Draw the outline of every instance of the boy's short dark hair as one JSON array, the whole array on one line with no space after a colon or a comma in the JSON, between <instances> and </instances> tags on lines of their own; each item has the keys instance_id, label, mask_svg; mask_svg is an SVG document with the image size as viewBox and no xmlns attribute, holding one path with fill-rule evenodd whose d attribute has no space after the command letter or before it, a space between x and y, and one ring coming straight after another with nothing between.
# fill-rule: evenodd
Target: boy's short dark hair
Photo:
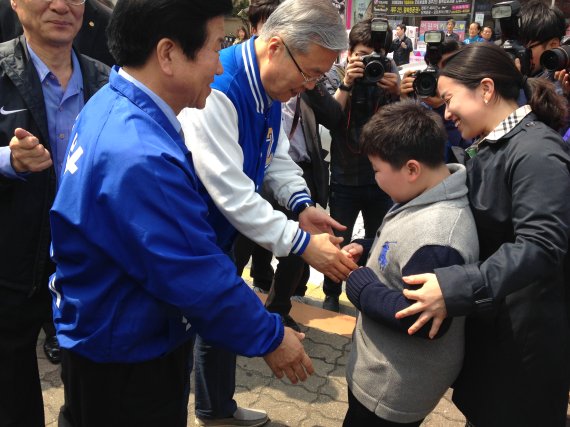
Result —
<instances>
[{"instance_id":1,"label":"boy's short dark hair","mask_svg":"<svg viewBox=\"0 0 570 427\"><path fill-rule=\"evenodd\" d=\"M265 22L268 18L275 10L283 0L251 0L248 9L247 13L250 23L251 27L257 29L260 22Z\"/></svg>"},{"instance_id":2,"label":"boy's short dark hair","mask_svg":"<svg viewBox=\"0 0 570 427\"><path fill-rule=\"evenodd\" d=\"M430 167L437 167L446 162L444 157L447 135L441 118L438 114L414 101L408 100L383 106L368 122L363 129L360 140L363 153L367 155L376 156L388 163L395 169L401 168L408 160L415 160Z\"/></svg>"},{"instance_id":3,"label":"boy's short dark hair","mask_svg":"<svg viewBox=\"0 0 570 427\"><path fill-rule=\"evenodd\" d=\"M405 32L406 30L406 25L402 23L398 24L397 27L398 27Z\"/></svg>"},{"instance_id":4,"label":"boy's short dark hair","mask_svg":"<svg viewBox=\"0 0 570 427\"><path fill-rule=\"evenodd\" d=\"M195 55L203 46L208 36L207 31L207 24L210 19L227 14L232 10L232 0L119 0L114 9L107 30L109 50L119 66L131 66L135 67L144 65L160 40L164 38L169 38L179 43L185 55L190 59L194 59Z\"/></svg>"}]
</instances>

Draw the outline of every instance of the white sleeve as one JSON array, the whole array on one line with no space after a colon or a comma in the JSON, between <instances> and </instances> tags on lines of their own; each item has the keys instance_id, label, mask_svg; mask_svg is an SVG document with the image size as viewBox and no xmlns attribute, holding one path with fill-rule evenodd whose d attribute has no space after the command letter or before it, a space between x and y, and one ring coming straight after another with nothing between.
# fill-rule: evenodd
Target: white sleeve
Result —
<instances>
[{"instance_id":1,"label":"white sleeve","mask_svg":"<svg viewBox=\"0 0 570 427\"><path fill-rule=\"evenodd\" d=\"M218 209L237 230L258 244L271 251L277 256L286 256L292 253L301 254L307 246L310 236L299 228L298 223L287 219L283 213L274 210L270 203L255 192L254 183L243 171L243 152L238 142L239 133L237 111L226 95L214 89L206 102L206 107L202 110L185 108L178 116L184 133L186 145L192 154L194 166L197 174Z\"/></svg>"}]
</instances>

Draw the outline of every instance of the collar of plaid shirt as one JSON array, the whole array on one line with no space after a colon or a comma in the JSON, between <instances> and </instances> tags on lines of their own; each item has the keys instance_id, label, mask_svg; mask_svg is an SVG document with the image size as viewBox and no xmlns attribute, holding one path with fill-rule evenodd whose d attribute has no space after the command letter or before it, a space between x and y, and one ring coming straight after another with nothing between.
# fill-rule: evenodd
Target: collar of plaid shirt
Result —
<instances>
[{"instance_id":1,"label":"collar of plaid shirt","mask_svg":"<svg viewBox=\"0 0 570 427\"><path fill-rule=\"evenodd\" d=\"M483 141L488 141L489 143L493 143L499 140L507 134L522 121L522 119L532 112L530 105L523 105L513 112L496 126L496 128L487 135L483 137L478 138L471 146L466 149L466 151L470 157L475 157L480 145Z\"/></svg>"}]
</instances>

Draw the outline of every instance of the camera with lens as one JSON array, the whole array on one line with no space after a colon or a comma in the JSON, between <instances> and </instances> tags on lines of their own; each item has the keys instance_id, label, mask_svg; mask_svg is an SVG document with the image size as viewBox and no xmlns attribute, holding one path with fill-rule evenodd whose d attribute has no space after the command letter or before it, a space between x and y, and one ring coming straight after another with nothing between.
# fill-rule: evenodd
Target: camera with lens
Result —
<instances>
[{"instance_id":1,"label":"camera with lens","mask_svg":"<svg viewBox=\"0 0 570 427\"><path fill-rule=\"evenodd\" d=\"M566 69L570 71L570 36L566 36L562 38L560 47L548 50L543 53L540 58L540 62L543 68L547 70L552 72L561 70Z\"/></svg>"},{"instance_id":2,"label":"camera with lens","mask_svg":"<svg viewBox=\"0 0 570 427\"><path fill-rule=\"evenodd\" d=\"M491 13L493 18L499 20L501 32L501 38L503 42L502 47L509 55L514 60L519 59L521 67L521 74L528 76L531 72L531 53L529 49L520 43L519 38L519 33L521 24L520 7L520 3L515 0L498 3L493 5Z\"/></svg>"},{"instance_id":3,"label":"camera with lens","mask_svg":"<svg viewBox=\"0 0 570 427\"><path fill-rule=\"evenodd\" d=\"M355 80L352 92L352 102L359 114L355 115L367 120L374 111L376 105L382 105L383 101L380 98L385 95L378 94L379 89L377 83L383 78L385 73L391 71L391 60L385 56L389 51L392 40L392 34L389 28L388 20L379 12L375 10L373 19L371 21L371 39L373 50L371 54L363 56L362 59L364 66L364 76Z\"/></svg>"},{"instance_id":4,"label":"camera with lens","mask_svg":"<svg viewBox=\"0 0 570 427\"><path fill-rule=\"evenodd\" d=\"M428 65L427 68L414 74L413 88L416 95L422 98L435 96L437 91L437 82L439 73L438 64L442 57L442 46L444 38L444 33L441 31L426 31L424 35L424 39L427 45L426 49L425 60Z\"/></svg>"},{"instance_id":5,"label":"camera with lens","mask_svg":"<svg viewBox=\"0 0 570 427\"><path fill-rule=\"evenodd\" d=\"M364 64L364 76L356 82L367 85L376 85L377 82L382 79L386 71L391 69L391 64L389 59L385 55L388 51L392 41L388 38L389 27L388 20L383 17L375 16L371 21L371 35L374 52L368 55L362 56L362 60Z\"/></svg>"}]
</instances>

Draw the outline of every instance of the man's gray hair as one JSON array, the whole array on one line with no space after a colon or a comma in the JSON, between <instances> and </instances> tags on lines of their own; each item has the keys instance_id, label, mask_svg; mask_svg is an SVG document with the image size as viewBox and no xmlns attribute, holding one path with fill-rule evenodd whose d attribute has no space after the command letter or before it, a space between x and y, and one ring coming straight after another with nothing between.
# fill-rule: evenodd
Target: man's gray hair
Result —
<instances>
[{"instance_id":1,"label":"man's gray hair","mask_svg":"<svg viewBox=\"0 0 570 427\"><path fill-rule=\"evenodd\" d=\"M338 11L332 4L331 0L286 0L271 14L261 29L259 36L262 40L267 41L272 37L277 36L282 37L291 49L303 53L307 52L311 44L316 44L332 51L340 52L348 48L348 38L344 23Z\"/></svg>"}]
</instances>

